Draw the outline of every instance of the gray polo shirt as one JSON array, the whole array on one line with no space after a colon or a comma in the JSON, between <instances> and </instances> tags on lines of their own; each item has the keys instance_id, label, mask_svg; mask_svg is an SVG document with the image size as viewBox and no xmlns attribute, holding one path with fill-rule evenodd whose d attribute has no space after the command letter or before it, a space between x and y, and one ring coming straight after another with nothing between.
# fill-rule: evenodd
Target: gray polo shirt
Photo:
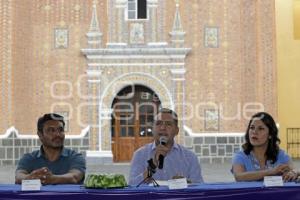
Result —
<instances>
[{"instance_id":1,"label":"gray polo shirt","mask_svg":"<svg viewBox=\"0 0 300 200\"><path fill-rule=\"evenodd\" d=\"M32 153L27 153L23 155L23 156L18 163L17 169L15 170L25 170L29 173L30 173L34 170L44 167L48 167L51 172L56 175L61 175L67 173L70 169L75 169L79 170L85 174L86 167L86 163L84 158L82 154L78 153L73 150L67 148L63 148L60 157L55 161L51 161L47 160L44 154L42 147L41 146L40 150L33 151Z\"/></svg>"}]
</instances>

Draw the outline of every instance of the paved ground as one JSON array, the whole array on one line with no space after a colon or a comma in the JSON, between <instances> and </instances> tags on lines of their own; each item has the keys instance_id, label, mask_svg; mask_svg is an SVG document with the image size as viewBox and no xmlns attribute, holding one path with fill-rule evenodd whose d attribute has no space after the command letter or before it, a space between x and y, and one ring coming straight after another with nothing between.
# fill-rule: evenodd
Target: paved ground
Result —
<instances>
[{"instance_id":1,"label":"paved ground","mask_svg":"<svg viewBox=\"0 0 300 200\"><path fill-rule=\"evenodd\" d=\"M205 182L230 182L234 181L232 174L230 172L231 164L229 163L215 164L201 163L202 169L202 174ZM102 173L119 173L124 174L126 178L128 178L129 170L129 163L117 163L119 164L107 165L89 165L87 168L87 173L95 173L93 172ZM10 184L14 183L14 173L15 167L13 166L0 166L0 184L2 183L6 183ZM294 165L296 169L300 170L300 160L295 160Z\"/></svg>"}]
</instances>

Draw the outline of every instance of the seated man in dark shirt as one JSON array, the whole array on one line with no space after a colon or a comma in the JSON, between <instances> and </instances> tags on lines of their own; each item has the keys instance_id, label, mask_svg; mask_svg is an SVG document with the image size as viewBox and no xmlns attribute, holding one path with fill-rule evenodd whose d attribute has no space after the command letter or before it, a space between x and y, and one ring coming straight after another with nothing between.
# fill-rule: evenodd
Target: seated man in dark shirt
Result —
<instances>
[{"instance_id":1,"label":"seated man in dark shirt","mask_svg":"<svg viewBox=\"0 0 300 200\"><path fill-rule=\"evenodd\" d=\"M64 148L64 137L65 139L64 129L65 123L63 117L54 113L49 113L39 118L37 125L37 133L42 144L40 149L24 155L20 160L17 167L15 175L15 183L20 184L25 179L40 179L42 184L75 184L83 182L86 168L85 158L80 154L70 149Z\"/></svg>"}]
</instances>

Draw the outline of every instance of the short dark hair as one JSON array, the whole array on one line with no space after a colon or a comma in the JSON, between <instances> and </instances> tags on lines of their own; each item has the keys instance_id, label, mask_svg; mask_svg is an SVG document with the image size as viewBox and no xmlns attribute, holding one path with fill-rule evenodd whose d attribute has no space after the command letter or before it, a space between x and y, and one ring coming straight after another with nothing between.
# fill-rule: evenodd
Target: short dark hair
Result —
<instances>
[{"instance_id":1,"label":"short dark hair","mask_svg":"<svg viewBox=\"0 0 300 200\"><path fill-rule=\"evenodd\" d=\"M252 116L251 120L250 120L246 131L245 138L245 144L242 146L245 153L245 154L249 155L253 148L252 144L250 143L249 132L252 121L255 120L259 119L260 120L268 127L269 131L269 137L270 135L268 146L265 155L267 158L267 160L271 160L273 165L277 160L277 156L279 152L279 148L280 140L278 136L278 129L274 120L272 116L269 114L265 112L259 112Z\"/></svg>"},{"instance_id":2,"label":"short dark hair","mask_svg":"<svg viewBox=\"0 0 300 200\"><path fill-rule=\"evenodd\" d=\"M166 113L171 114L176 126L178 126L178 116L176 112L168 108L160 108L158 111L156 116L157 116L161 113Z\"/></svg>"},{"instance_id":3,"label":"short dark hair","mask_svg":"<svg viewBox=\"0 0 300 200\"><path fill-rule=\"evenodd\" d=\"M63 116L60 115L55 113L46 113L48 114L44 114L43 116L38 119L37 126L37 130L42 133L43 133L43 129L44 125L47 121L53 120L62 122L63 126L64 129L65 124Z\"/></svg>"}]
</instances>

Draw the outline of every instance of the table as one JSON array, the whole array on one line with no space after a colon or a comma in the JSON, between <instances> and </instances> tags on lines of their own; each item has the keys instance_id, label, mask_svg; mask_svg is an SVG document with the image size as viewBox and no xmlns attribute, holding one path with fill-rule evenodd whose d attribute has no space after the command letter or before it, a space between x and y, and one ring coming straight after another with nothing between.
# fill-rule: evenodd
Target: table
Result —
<instances>
[{"instance_id":1,"label":"table","mask_svg":"<svg viewBox=\"0 0 300 200\"><path fill-rule=\"evenodd\" d=\"M166 199L185 200L190 199L194 200L198 199L205 200L243 200L247 199L264 200L286 200L290 199L295 200L300 200L300 184L294 183L287 183L282 187L264 187L262 182L241 182L237 183L220 183L208 184L190 185L187 189L173 190L169 190L165 185L157 188L149 186L142 186L138 188L134 187L129 187L121 189L87 189L79 185L54 185L42 186L41 191L29 191L23 192L20 185L6 184L0 184L0 199L12 200L13 199L38 199L43 200L56 198L57 200L64 199L76 200L87 199L115 200L119 199L126 200L141 200L152 199L150 200Z\"/></svg>"}]
</instances>

